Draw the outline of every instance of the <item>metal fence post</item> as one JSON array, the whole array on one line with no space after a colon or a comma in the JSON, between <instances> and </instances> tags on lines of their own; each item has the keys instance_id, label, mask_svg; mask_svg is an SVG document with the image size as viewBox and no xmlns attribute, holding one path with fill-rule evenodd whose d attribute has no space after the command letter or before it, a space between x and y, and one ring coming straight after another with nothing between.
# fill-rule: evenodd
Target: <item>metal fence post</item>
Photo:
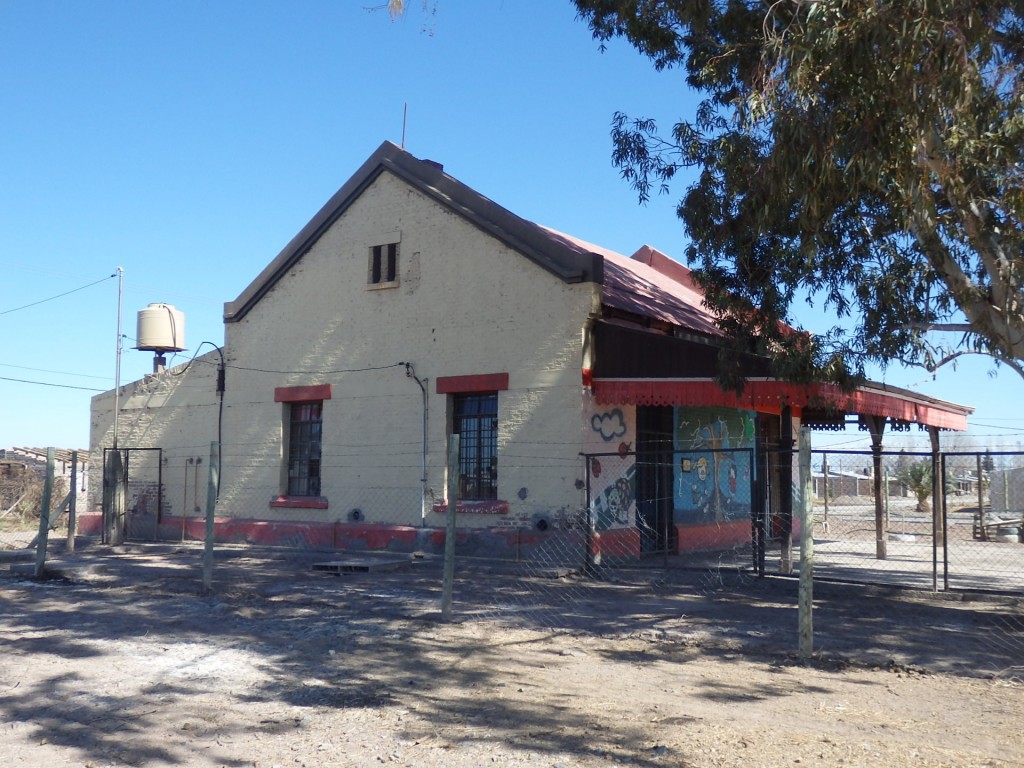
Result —
<instances>
[{"instance_id":1,"label":"metal fence post","mask_svg":"<svg viewBox=\"0 0 1024 768\"><path fill-rule=\"evenodd\" d=\"M55 459L55 451L54 447L48 447L47 452L46 467L43 492L40 509L39 526L34 575L36 579L41 578L44 572L49 526L49 515L51 500Z\"/></svg>"},{"instance_id":2,"label":"metal fence post","mask_svg":"<svg viewBox=\"0 0 1024 768\"><path fill-rule=\"evenodd\" d=\"M212 590L215 518L215 511L217 496L219 467L218 444L215 440L211 444L206 515L205 537L203 563L203 580L204 590L208 592Z\"/></svg>"},{"instance_id":3,"label":"metal fence post","mask_svg":"<svg viewBox=\"0 0 1024 768\"><path fill-rule=\"evenodd\" d=\"M447 462L448 466L448 478L447 487L448 507L447 511L441 610L443 620L450 620L453 594L455 555L456 519L459 472L459 434L454 434L449 437Z\"/></svg>"},{"instance_id":4,"label":"metal fence post","mask_svg":"<svg viewBox=\"0 0 1024 768\"><path fill-rule=\"evenodd\" d=\"M939 487L941 491L940 497L936 499L936 504L941 504L939 510L942 534L943 580L944 590L949 590L949 549L947 509L946 496L948 492L946 477L946 454L940 454L939 463L940 478Z\"/></svg>"},{"instance_id":5,"label":"metal fence post","mask_svg":"<svg viewBox=\"0 0 1024 768\"><path fill-rule=\"evenodd\" d=\"M71 452L71 486L69 496L69 510L67 540L66 550L70 553L75 552L75 541L77 522L77 477L78 451L76 450Z\"/></svg>"},{"instance_id":6,"label":"metal fence post","mask_svg":"<svg viewBox=\"0 0 1024 768\"><path fill-rule=\"evenodd\" d=\"M813 542L813 522L811 492L811 435L809 427L801 427L799 433L799 480L801 493L800 506L801 531L798 606L799 640L799 651L802 658L809 658L813 652L813 563L814 559Z\"/></svg>"},{"instance_id":7,"label":"metal fence post","mask_svg":"<svg viewBox=\"0 0 1024 768\"><path fill-rule=\"evenodd\" d=\"M583 574L592 577L598 576L602 561L602 557L598 537L594 512L591 481L592 475L592 463L594 457L586 455L586 513L584 533L584 553Z\"/></svg>"}]
</instances>

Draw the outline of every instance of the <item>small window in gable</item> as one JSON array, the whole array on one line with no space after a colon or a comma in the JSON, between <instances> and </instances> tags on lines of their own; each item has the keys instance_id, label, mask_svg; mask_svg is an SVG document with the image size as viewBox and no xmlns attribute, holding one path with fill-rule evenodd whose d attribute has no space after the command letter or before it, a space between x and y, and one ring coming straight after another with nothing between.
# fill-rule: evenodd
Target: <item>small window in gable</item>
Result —
<instances>
[{"instance_id":1,"label":"small window in gable","mask_svg":"<svg viewBox=\"0 0 1024 768\"><path fill-rule=\"evenodd\" d=\"M399 285L398 274L399 242L391 242L383 244L371 246L369 256L368 285L372 287L390 287Z\"/></svg>"}]
</instances>

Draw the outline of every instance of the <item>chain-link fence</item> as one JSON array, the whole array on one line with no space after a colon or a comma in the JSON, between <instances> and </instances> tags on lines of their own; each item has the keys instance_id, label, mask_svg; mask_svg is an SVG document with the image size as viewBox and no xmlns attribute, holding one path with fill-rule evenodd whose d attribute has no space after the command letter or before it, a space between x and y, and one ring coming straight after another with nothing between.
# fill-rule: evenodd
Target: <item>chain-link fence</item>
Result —
<instances>
[{"instance_id":1,"label":"chain-link fence","mask_svg":"<svg viewBox=\"0 0 1024 768\"><path fill-rule=\"evenodd\" d=\"M743 642L773 634L757 617L795 609L800 527L796 455L724 449L706 452L616 452L581 456L580 506L512 518L500 503L459 506L455 552L454 604L456 616L571 631L627 632L636 631L725 632L699 617L728 605L746 613ZM440 491L417 482L393 482L418 468L419 455L396 446L364 446L328 460L347 467L361 481L339 495L332 490L329 509L316 497L301 505L247 479L281 459L248 447L214 445L205 449L122 453L125 485L123 546L80 548L76 563L88 565L91 557L117 557L125 580L152 589L155 581L196 592L275 594L286 571L294 578L319 579L324 590L358 588L371 598L400 603L422 613L436 611L443 591L447 504ZM928 619L928 626L990 645L1004 666L1024 650L1021 598L1024 593L1024 453L884 453L878 474L871 451L814 451L810 471L816 577L820 611L845 624L867 617L888 630L874 641L896 649L907 626L903 600L956 596ZM218 502L213 464L244 488L248 504ZM64 554L59 536L51 539L53 570L74 580L79 572L58 570ZM977 594L1001 597L978 611ZM167 493L168 477L178 478L174 495ZM828 618L818 628L823 638L829 635ZM970 617L964 611L964 598L973 599Z\"/></svg>"},{"instance_id":2,"label":"chain-link fence","mask_svg":"<svg viewBox=\"0 0 1024 768\"><path fill-rule=\"evenodd\" d=\"M980 590L1020 594L1024 591L1024 552L1021 517L1024 509L1024 453L962 453L884 452L879 455L880 477L874 470L874 457L870 451L814 451L812 465L816 572L818 576L922 589Z\"/></svg>"}]
</instances>

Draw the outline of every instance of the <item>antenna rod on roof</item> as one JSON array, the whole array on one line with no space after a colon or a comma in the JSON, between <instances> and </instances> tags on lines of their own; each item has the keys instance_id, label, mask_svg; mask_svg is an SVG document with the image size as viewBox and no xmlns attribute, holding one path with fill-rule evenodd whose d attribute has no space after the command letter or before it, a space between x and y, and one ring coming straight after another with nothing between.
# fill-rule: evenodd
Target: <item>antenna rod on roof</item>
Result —
<instances>
[{"instance_id":1,"label":"antenna rod on roof","mask_svg":"<svg viewBox=\"0 0 1024 768\"><path fill-rule=\"evenodd\" d=\"M403 109L403 115L402 132L401 147L404 151L405 147L406 129L408 101L405 101Z\"/></svg>"}]
</instances>

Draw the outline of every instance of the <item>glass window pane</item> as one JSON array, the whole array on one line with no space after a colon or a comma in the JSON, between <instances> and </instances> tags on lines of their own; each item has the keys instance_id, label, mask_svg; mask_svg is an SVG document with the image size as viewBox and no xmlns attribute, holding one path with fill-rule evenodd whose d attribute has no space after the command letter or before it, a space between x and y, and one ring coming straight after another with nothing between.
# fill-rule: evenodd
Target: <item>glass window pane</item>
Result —
<instances>
[{"instance_id":1,"label":"glass window pane","mask_svg":"<svg viewBox=\"0 0 1024 768\"><path fill-rule=\"evenodd\" d=\"M459 484L461 498L469 500L488 500L497 498L497 393L456 395L454 401L453 431L460 435Z\"/></svg>"},{"instance_id":2,"label":"glass window pane","mask_svg":"<svg viewBox=\"0 0 1024 768\"><path fill-rule=\"evenodd\" d=\"M322 405L321 401L303 403L293 403L290 407L290 422L288 456L288 483L287 494L291 496L320 496L321 423Z\"/></svg>"}]
</instances>

